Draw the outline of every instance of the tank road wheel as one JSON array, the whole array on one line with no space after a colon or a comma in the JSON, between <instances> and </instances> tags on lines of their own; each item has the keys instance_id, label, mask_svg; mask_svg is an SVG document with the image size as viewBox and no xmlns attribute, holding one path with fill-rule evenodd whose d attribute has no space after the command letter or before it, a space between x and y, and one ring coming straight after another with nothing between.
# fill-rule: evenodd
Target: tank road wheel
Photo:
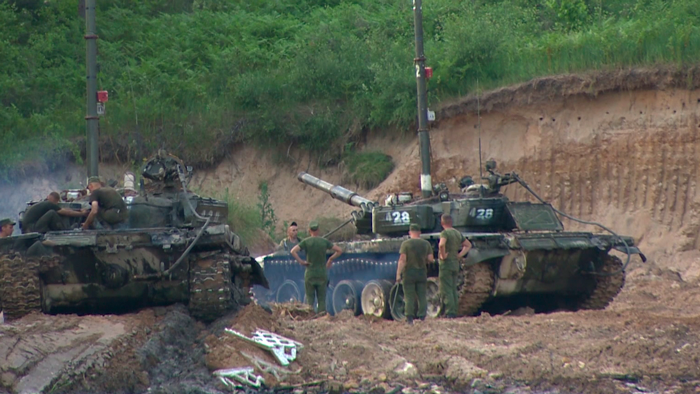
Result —
<instances>
[{"instance_id":1,"label":"tank road wheel","mask_svg":"<svg viewBox=\"0 0 700 394\"><path fill-rule=\"evenodd\" d=\"M227 259L219 255L215 255L204 259L194 261L191 266L190 271L190 295L188 308L192 316L199 320L206 322L210 322L222 316L237 305L233 298L233 285L231 279L231 264Z\"/></svg>"},{"instance_id":2,"label":"tank road wheel","mask_svg":"<svg viewBox=\"0 0 700 394\"><path fill-rule=\"evenodd\" d=\"M578 309L599 310L604 309L617 295L621 290L625 282L625 273L621 271L618 275L596 276L596 283L595 287L588 297L583 298L578 306ZM623 265L620 259L615 256L606 255L603 259L603 268L598 272L608 274L618 272L622 269Z\"/></svg>"},{"instance_id":3,"label":"tank road wheel","mask_svg":"<svg viewBox=\"0 0 700 394\"><path fill-rule=\"evenodd\" d=\"M436 318L440 313L440 309L442 304L439 292L439 282L438 278L428 278L427 283L427 289L426 293L427 303L427 311L426 318Z\"/></svg>"},{"instance_id":4,"label":"tank road wheel","mask_svg":"<svg viewBox=\"0 0 700 394\"><path fill-rule=\"evenodd\" d=\"M390 309L389 296L392 284L389 280L372 280L367 282L361 294L361 301L362 309L365 315L370 315L378 317L388 318L391 316Z\"/></svg>"},{"instance_id":5,"label":"tank road wheel","mask_svg":"<svg viewBox=\"0 0 700 394\"><path fill-rule=\"evenodd\" d=\"M358 315L362 312L361 305L361 295L363 288L363 283L355 280L343 280L336 285L333 291L332 298L333 309L335 314L337 314L346 309L353 311L354 315Z\"/></svg>"},{"instance_id":6,"label":"tank road wheel","mask_svg":"<svg viewBox=\"0 0 700 394\"><path fill-rule=\"evenodd\" d=\"M459 296L458 315L467 316L475 315L479 310L485 301L490 297L494 283L494 273L488 263L482 262L460 270L460 278L458 278L458 292Z\"/></svg>"},{"instance_id":7,"label":"tank road wheel","mask_svg":"<svg viewBox=\"0 0 700 394\"><path fill-rule=\"evenodd\" d=\"M295 281L287 279L283 282L278 289L276 293L275 301L278 303L295 302L302 302L302 295L299 287Z\"/></svg>"},{"instance_id":8,"label":"tank road wheel","mask_svg":"<svg viewBox=\"0 0 700 394\"><path fill-rule=\"evenodd\" d=\"M390 291L390 311L392 318L396 321L401 321L405 320L405 303L404 298L403 287L401 283L395 283Z\"/></svg>"},{"instance_id":9,"label":"tank road wheel","mask_svg":"<svg viewBox=\"0 0 700 394\"><path fill-rule=\"evenodd\" d=\"M9 320L17 319L32 312L41 311L41 282L38 271L39 267L39 261L32 259L25 260L21 255L12 253L0 256L0 303L5 316Z\"/></svg>"}]
</instances>

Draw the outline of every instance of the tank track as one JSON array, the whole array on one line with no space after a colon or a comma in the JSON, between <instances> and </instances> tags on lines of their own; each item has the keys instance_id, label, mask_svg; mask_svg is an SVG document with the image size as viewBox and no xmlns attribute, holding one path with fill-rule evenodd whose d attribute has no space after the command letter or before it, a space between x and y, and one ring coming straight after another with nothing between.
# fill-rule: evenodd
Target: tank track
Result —
<instances>
[{"instance_id":1,"label":"tank track","mask_svg":"<svg viewBox=\"0 0 700 394\"><path fill-rule=\"evenodd\" d=\"M231 263L225 255L214 255L204 259L196 260L191 263L189 276L190 282L190 295L188 307L191 315L197 319L206 322L214 321L238 305L236 294L232 280Z\"/></svg>"},{"instance_id":2,"label":"tank track","mask_svg":"<svg viewBox=\"0 0 700 394\"><path fill-rule=\"evenodd\" d=\"M616 275L596 276L596 287L588 296L580 301L577 309L594 310L598 310L603 309L608 306L611 301L618 295L625 283L625 274L623 272ZM620 271L623 266L622 262L617 256L606 255L603 259L603 265L600 272L608 274Z\"/></svg>"},{"instance_id":3,"label":"tank track","mask_svg":"<svg viewBox=\"0 0 700 394\"><path fill-rule=\"evenodd\" d=\"M458 314L461 316L470 316L475 315L491 295L494 283L494 273L490 266L486 263L482 262L465 268L461 268L458 275L458 291L459 297Z\"/></svg>"},{"instance_id":4,"label":"tank track","mask_svg":"<svg viewBox=\"0 0 700 394\"><path fill-rule=\"evenodd\" d=\"M32 312L41 312L41 281L39 277L39 261L34 259L25 259L18 253L5 254L0 256L0 303L5 316L9 320L18 319Z\"/></svg>"}]
</instances>

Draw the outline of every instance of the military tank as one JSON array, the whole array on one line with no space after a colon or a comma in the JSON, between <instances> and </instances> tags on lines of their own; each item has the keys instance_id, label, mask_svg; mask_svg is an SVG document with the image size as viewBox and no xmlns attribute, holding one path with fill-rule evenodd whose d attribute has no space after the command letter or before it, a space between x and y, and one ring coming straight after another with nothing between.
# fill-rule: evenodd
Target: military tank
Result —
<instances>
[{"instance_id":1,"label":"military tank","mask_svg":"<svg viewBox=\"0 0 700 394\"><path fill-rule=\"evenodd\" d=\"M401 243L406 239L410 223L416 223L422 228L422 237L431 242L436 253L441 229L440 218L444 213L452 216L454 225L474 246L460 263L458 286L460 315L475 315L490 302L502 301L500 308L532 304L541 310L563 309L604 309L624 286L624 272L631 255L637 254L645 259L630 237L621 237L610 231L610 235L565 231L559 216L577 220L557 210L538 196L517 173L498 174L495 161L487 162L485 184L476 184L465 176L463 193L451 193L443 183L432 187L426 86L428 70L425 66L422 33L422 0L414 0L415 50L414 64L417 85L418 131L421 161L421 198L416 198L410 193L393 194L381 205L340 186L331 184L306 173L299 174L300 181L327 193L332 197L357 208L349 221L355 224L358 234L370 239L338 244L346 251L329 270L330 306L335 313L348 308L358 313L403 319L402 288L394 281ZM303 300L303 268L285 251L278 251L261 259L265 272L271 283L270 292L260 292L259 298L263 301ZM434 263L428 267L429 316L437 316L441 310L436 281L438 266ZM499 192L503 186L516 183L530 191L537 202L511 201ZM615 250L626 255L625 262L610 253Z\"/></svg>"},{"instance_id":2,"label":"military tank","mask_svg":"<svg viewBox=\"0 0 700 394\"><path fill-rule=\"evenodd\" d=\"M161 151L146 162L142 172L142 181L137 191L127 175L125 187L120 190L129 210L128 221L122 229L81 230L80 225L84 218L62 217L66 231L51 231L43 234L31 233L0 239L0 302L6 317L13 319L34 311L49 313L101 313L130 311L141 307L185 303L194 317L204 321L211 321L249 301L249 290L252 285L268 286L263 270L251 256L239 237L227 225L228 207L225 202L196 195L185 188L192 171L177 157ZM85 190L71 190L61 193L60 207L85 210L88 206Z\"/></svg>"},{"instance_id":3,"label":"military tank","mask_svg":"<svg viewBox=\"0 0 700 394\"><path fill-rule=\"evenodd\" d=\"M468 186L463 193L450 193L444 185L438 185L429 198L414 198L411 193L390 194L383 206L340 186L331 184L306 173L299 174L298 180L327 193L333 198L357 208L350 221L356 225L358 235L372 238L368 240L338 243L345 252L329 271L329 285L332 292L330 310L336 312L346 309L377 316L403 318L402 288L394 283L400 245L407 237L409 225L414 222L420 225L423 238L432 243L436 254L441 228L440 216L447 213L452 216L454 225L474 246L461 262L458 281L459 315L475 315L488 302L502 301L504 307L522 306L531 301L536 309L549 310L556 308L572 310L605 308L624 286L624 269L631 255L636 254L646 260L631 237L583 232L566 232L558 216L562 214L544 200L538 203L511 201L500 192L500 188L513 182L532 190L515 172L503 175L496 172L496 162L487 162L488 183ZM271 285L266 300L280 302L303 299L303 268L285 251L280 250L261 259ZM434 263L428 266L429 286L429 317L437 316L441 310L437 291L438 265ZM627 256L624 262L609 252L616 250Z\"/></svg>"}]
</instances>

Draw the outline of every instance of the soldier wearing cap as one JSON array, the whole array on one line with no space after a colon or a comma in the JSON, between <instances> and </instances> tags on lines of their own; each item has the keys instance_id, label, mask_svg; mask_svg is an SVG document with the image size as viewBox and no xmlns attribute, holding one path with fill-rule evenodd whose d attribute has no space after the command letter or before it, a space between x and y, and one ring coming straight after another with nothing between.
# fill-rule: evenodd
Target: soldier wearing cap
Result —
<instances>
[{"instance_id":1,"label":"soldier wearing cap","mask_svg":"<svg viewBox=\"0 0 700 394\"><path fill-rule=\"evenodd\" d=\"M126 204L119 193L111 187L104 186L104 181L99 177L89 177L87 189L91 192L89 199L91 206L90 212L83 226L83 229L90 229L96 217L103 227L111 228L127 221L128 217L128 212Z\"/></svg>"},{"instance_id":2,"label":"soldier wearing cap","mask_svg":"<svg viewBox=\"0 0 700 394\"><path fill-rule=\"evenodd\" d=\"M410 238L402 243L400 247L400 257L398 262L396 278L397 282L401 281L403 286L405 306L405 314L408 324L412 324L415 317L421 320L425 318L427 311L427 264L434 262L433 249L429 242L421 238L421 227L417 224L411 224L409 227L409 234Z\"/></svg>"},{"instance_id":3,"label":"soldier wearing cap","mask_svg":"<svg viewBox=\"0 0 700 394\"><path fill-rule=\"evenodd\" d=\"M339 246L335 245L330 241L320 236L319 227L317 222L313 221L309 225L309 232L311 236L303 240L292 248L290 252L295 259L302 265L306 267L304 279L305 283L305 291L308 304L313 308L317 298L318 301L318 314L325 314L326 300L326 291L328 284L328 279L327 270L331 268L333 261L343 253ZM298 254L301 249L306 252L307 260L302 260ZM326 254L330 248L335 253L326 260Z\"/></svg>"},{"instance_id":4,"label":"soldier wearing cap","mask_svg":"<svg viewBox=\"0 0 700 394\"><path fill-rule=\"evenodd\" d=\"M278 246L282 248L288 252L295 246L300 242L298 235L298 228L297 223L293 221L287 229L287 237L280 242Z\"/></svg>"},{"instance_id":5,"label":"soldier wearing cap","mask_svg":"<svg viewBox=\"0 0 700 394\"><path fill-rule=\"evenodd\" d=\"M444 230L440 234L438 257L439 257L439 291L444 304L444 311L447 318L457 318L458 306L457 278L459 270L459 260L466 255L473 245L463 236L461 232L453 228L453 220L451 216L446 214L441 216L441 224Z\"/></svg>"},{"instance_id":6,"label":"soldier wearing cap","mask_svg":"<svg viewBox=\"0 0 700 394\"><path fill-rule=\"evenodd\" d=\"M34 232L44 233L50 231L61 231L66 229L60 216L77 217L87 216L90 212L87 210L76 211L71 209L63 208L57 204L60 202L60 195L56 192L52 192L47 196L46 200L33 205L25 212L21 220L22 228L23 233Z\"/></svg>"},{"instance_id":7,"label":"soldier wearing cap","mask_svg":"<svg viewBox=\"0 0 700 394\"><path fill-rule=\"evenodd\" d=\"M5 219L0 220L0 238L4 238L9 237L13 234L15 222L9 218L5 218Z\"/></svg>"}]
</instances>

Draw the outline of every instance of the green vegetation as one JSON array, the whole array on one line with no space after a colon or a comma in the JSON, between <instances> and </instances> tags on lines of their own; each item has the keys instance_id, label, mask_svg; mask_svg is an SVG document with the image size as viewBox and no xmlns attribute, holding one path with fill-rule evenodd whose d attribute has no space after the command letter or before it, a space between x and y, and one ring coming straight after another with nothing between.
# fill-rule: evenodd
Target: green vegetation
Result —
<instances>
[{"instance_id":1,"label":"green vegetation","mask_svg":"<svg viewBox=\"0 0 700 394\"><path fill-rule=\"evenodd\" d=\"M256 205L259 213L261 229L267 233L271 238L275 238L275 232L277 220L274 210L270 201L270 197L268 189L268 185L266 181L262 181L259 185L260 194L258 196L258 201Z\"/></svg>"},{"instance_id":2,"label":"green vegetation","mask_svg":"<svg viewBox=\"0 0 700 394\"><path fill-rule=\"evenodd\" d=\"M230 194L227 188L224 195L217 197L228 204L229 214L228 212L229 224L233 232L239 235L242 239L245 245L249 245L256 238L260 236L262 228L262 224L260 221L260 213L254 205L249 205L238 200Z\"/></svg>"},{"instance_id":3,"label":"green vegetation","mask_svg":"<svg viewBox=\"0 0 700 394\"><path fill-rule=\"evenodd\" d=\"M394 165L391 157L381 152L359 152L351 151L345 154L343 161L345 168L346 178L360 187L367 189L374 188L385 179L394 170Z\"/></svg>"},{"instance_id":4,"label":"green vegetation","mask_svg":"<svg viewBox=\"0 0 700 394\"><path fill-rule=\"evenodd\" d=\"M269 195L267 182L262 181L259 186L259 192L256 204L248 204L236 199L227 187L223 194L216 197L227 203L229 211L229 224L232 230L240 236L246 244L250 244L254 239L264 233L268 235L274 240L286 236L286 234L281 237L276 233L276 225L278 220L275 214L274 209L269 199ZM285 221L284 227L285 232L287 225Z\"/></svg>"},{"instance_id":5,"label":"green vegetation","mask_svg":"<svg viewBox=\"0 0 700 394\"><path fill-rule=\"evenodd\" d=\"M319 155L322 163L337 163L347 141L359 141L363 134L376 127L408 130L415 118L415 82L412 70L413 36L411 1L379 0L99 0L98 5L99 88L111 92L106 115L101 121L101 157L134 162L161 146L177 153L193 165L202 166L218 161L232 143L245 141L267 147L296 145ZM661 64L686 65L700 60L700 11L695 0L425 0L424 5L425 46L429 64L435 68L429 94L431 102L472 92L478 79L481 88L488 89L544 75L616 67ZM8 175L11 166L39 159L59 162L67 156L80 156L84 131L84 20L78 16L78 0L7 0L0 3L0 174Z\"/></svg>"}]
</instances>

